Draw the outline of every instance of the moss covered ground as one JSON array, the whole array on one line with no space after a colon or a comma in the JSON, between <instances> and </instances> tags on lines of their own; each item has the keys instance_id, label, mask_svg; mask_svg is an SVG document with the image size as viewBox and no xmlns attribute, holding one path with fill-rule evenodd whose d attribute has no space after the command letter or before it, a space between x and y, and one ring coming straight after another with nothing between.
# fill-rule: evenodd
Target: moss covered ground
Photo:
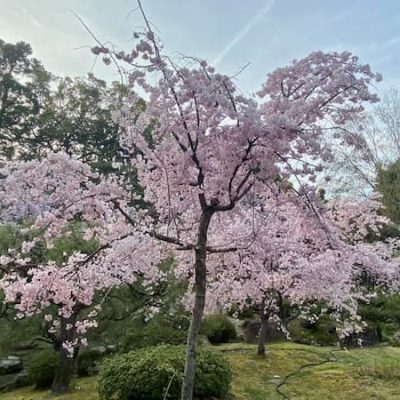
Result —
<instances>
[{"instance_id":1,"label":"moss covered ground","mask_svg":"<svg viewBox=\"0 0 400 400\"><path fill-rule=\"evenodd\" d=\"M267 357L263 358L256 356L256 346L237 343L219 346L215 347L224 352L230 361L234 374L232 386L232 393L237 400L272 400L276 399L305 400L363 400L376 399L389 400L400 399L400 348L381 346L349 350L339 350L335 348L301 345L287 342L269 345ZM97 400L95 378L76 379L72 384L73 390L69 394L57 397L58 400ZM44 391L40 392L27 388L0 395L0 400L43 400L52 398L49 392Z\"/></svg>"},{"instance_id":2,"label":"moss covered ground","mask_svg":"<svg viewBox=\"0 0 400 400\"><path fill-rule=\"evenodd\" d=\"M400 399L400 348L379 347L348 350L339 350L335 348L309 346L290 343L271 344L266 358L256 357L254 346L240 345L231 345L220 349L227 351L234 373L232 391L238 400L285 399L308 400L339 400Z\"/></svg>"}]
</instances>

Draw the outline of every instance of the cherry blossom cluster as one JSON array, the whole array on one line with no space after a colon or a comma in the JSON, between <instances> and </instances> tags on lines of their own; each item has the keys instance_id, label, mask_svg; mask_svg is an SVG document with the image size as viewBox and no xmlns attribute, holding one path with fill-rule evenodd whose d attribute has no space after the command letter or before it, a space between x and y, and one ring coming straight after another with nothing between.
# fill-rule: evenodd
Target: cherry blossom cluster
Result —
<instances>
[{"instance_id":1,"label":"cherry blossom cluster","mask_svg":"<svg viewBox=\"0 0 400 400\"><path fill-rule=\"evenodd\" d=\"M90 167L62 153L55 153L40 161L22 162L10 165L2 171L0 208L2 222L24 223L23 233L30 239L23 242L20 248L11 249L0 257L0 264L7 273L1 278L0 285L5 294L5 301L15 304L18 319L44 312L51 306L56 307L56 315L46 314L50 334L60 330L60 320L73 320L65 326L75 332L74 344L63 343L67 349L86 342L84 336L88 328L96 326L95 320L98 312L94 300L97 293L107 294L111 288L127 283L133 283L139 276L150 283L162 278L162 274L156 267L163 257L162 248L154 245L154 238L145 234L142 226L128 223L115 204L126 206L128 199L132 198L115 179L102 177L91 171ZM55 239L70 235L77 223L84 240L95 240L98 248L91 254L75 252L70 255L64 253L64 260L61 265L52 260L33 263L31 256L35 251L35 246L42 245L48 249L53 247ZM90 313L79 318L79 311L93 308ZM146 221L146 212L135 214L141 220Z\"/></svg>"},{"instance_id":2,"label":"cherry blossom cluster","mask_svg":"<svg viewBox=\"0 0 400 400\"><path fill-rule=\"evenodd\" d=\"M389 221L378 213L381 204L375 200L336 199L326 203L313 203L318 209L306 209L285 194L281 194L277 197L267 195L260 203L247 209L248 216L237 221L224 221L224 240L234 245L238 251L219 255L211 255L209 265L207 309L211 311L221 307L229 309L233 304L242 309L251 307L270 320L280 321L282 299L288 300L299 308L310 318L309 306L316 301L326 303L326 309L343 324L339 332L342 337L365 326L357 314L359 300L368 301L370 295L362 284L362 277L364 273L373 278L377 287L391 291L398 291L400 282L398 250L400 241L394 239L369 243L365 240L370 232L376 233ZM344 312L346 319L341 318ZM253 221L247 224L243 221Z\"/></svg>"},{"instance_id":3,"label":"cherry blossom cluster","mask_svg":"<svg viewBox=\"0 0 400 400\"><path fill-rule=\"evenodd\" d=\"M194 281L196 319L201 318L204 306L204 279L208 276L212 294L227 302L262 301L268 288L277 289L296 302L303 302L307 298L328 298L333 305L350 304L353 298L352 272L354 264L372 262L372 255L364 248L354 254L356 244L348 241L335 227L347 218L335 215L318 203L312 183L325 162L334 156L324 140L325 130L342 124L363 110L363 104L377 102L377 98L369 89L372 83L382 78L348 52L338 53L315 52L269 74L257 95L247 96L239 91L233 78L218 72L205 61L186 57L176 61L162 54L162 46L143 13L147 31L134 34L134 49L129 52L116 52L103 45L92 49L106 64L123 62L130 66L128 77L130 89L122 105L117 107L114 116L122 130L121 144L129 153L144 194L143 200L151 205L151 213L136 208L119 179L97 175L87 166L61 153L51 154L43 160L10 165L2 173L0 207L2 220L22 221L32 217L32 227L43 234L50 247L54 238L68 234L71 222L80 221L86 239L93 237L99 242L99 249L93 255L74 253L61 266L50 263L32 267L25 276L12 271L1 281L8 300L17 302L21 313L29 315L51 304L57 304L62 317L68 318L76 304L90 306L95 292L135 278L139 274L151 282L159 278L158 262L170 251L179 262L178 272ZM3 256L2 263L10 265L18 258L26 265L30 262L17 251L11 251ZM360 247L356 224L343 232L351 233ZM27 240L22 249L28 254L35 244ZM193 331L192 345L195 350L198 332ZM64 345L70 349L75 344L70 340Z\"/></svg>"}]
</instances>

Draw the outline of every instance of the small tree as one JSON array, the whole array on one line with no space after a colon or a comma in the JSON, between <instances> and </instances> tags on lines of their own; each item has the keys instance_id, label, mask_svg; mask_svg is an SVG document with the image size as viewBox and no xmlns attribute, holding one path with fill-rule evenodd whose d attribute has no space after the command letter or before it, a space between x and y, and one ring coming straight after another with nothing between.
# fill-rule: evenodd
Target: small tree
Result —
<instances>
[{"instance_id":1,"label":"small tree","mask_svg":"<svg viewBox=\"0 0 400 400\"><path fill-rule=\"evenodd\" d=\"M54 338L61 358L52 388L54 393L67 392L73 366L73 359L81 345L86 345L85 332L91 327L96 326L96 317L102 302L100 294L106 296L110 289L121 284L134 282L137 277L157 279L157 251L148 247L149 241L130 225L126 224L114 207L114 195L121 202L130 196L114 182L106 178L99 184L99 176L86 165L62 153L52 154L42 161L24 162L10 166L0 184L2 194L0 204L3 221L11 220L16 222L30 218L34 222L24 231L32 237L30 241L23 242L21 247L10 249L0 259L0 263L5 273L0 283L5 295L6 302L15 304L18 319L41 313L49 324L49 334ZM94 249L89 252L65 252L61 258L52 259L51 251L59 238L72 235L77 225L84 239L94 238ZM51 256L38 264L31 257L38 245Z\"/></svg>"},{"instance_id":2,"label":"small tree","mask_svg":"<svg viewBox=\"0 0 400 400\"><path fill-rule=\"evenodd\" d=\"M237 304L240 309L252 308L259 313L261 324L258 346L258 355L265 355L265 345L268 322L274 320L285 331L286 324L290 319L308 311L311 305L316 302L324 302L324 309L338 315L345 314L345 321L340 333L343 337L355 330L360 330L364 327L357 313L358 300L369 300L361 277L366 274L376 282L376 287L397 288L399 277L397 270L398 260L393 260L395 243L365 243L366 236L371 232L376 232L388 221L376 213L380 203L367 200L355 202L349 199L331 201L320 211L324 211L324 221L319 221L311 210L307 212L283 200L281 193L278 197L270 196L249 209L253 217L253 224L249 226L243 225L240 229L241 237L253 240L252 246L241 244L237 253L221 256L219 260L213 260L215 266L210 269L208 307L212 309L218 306L230 307ZM285 315L284 302L288 301L296 307L296 313L291 316Z\"/></svg>"}]
</instances>

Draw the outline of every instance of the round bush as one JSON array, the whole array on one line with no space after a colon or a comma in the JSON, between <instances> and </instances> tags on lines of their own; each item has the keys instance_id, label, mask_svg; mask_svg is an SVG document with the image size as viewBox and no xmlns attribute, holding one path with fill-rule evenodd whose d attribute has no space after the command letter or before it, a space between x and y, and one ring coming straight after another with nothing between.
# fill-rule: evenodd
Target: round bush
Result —
<instances>
[{"instance_id":1,"label":"round bush","mask_svg":"<svg viewBox=\"0 0 400 400\"><path fill-rule=\"evenodd\" d=\"M182 345L161 345L154 347L149 347L132 351L126 354L117 356L107 360L103 364L98 377L98 389L101 400L115 399L120 400L159 400L165 398L170 400L179 399L180 395L186 355L186 347ZM232 377L230 367L223 354L206 347L200 347L198 353L196 378L194 392L194 398L201 400L216 398L223 398L228 392Z\"/></svg>"},{"instance_id":2,"label":"round bush","mask_svg":"<svg viewBox=\"0 0 400 400\"><path fill-rule=\"evenodd\" d=\"M30 382L35 385L35 389L45 389L50 388L53 382L56 371L59 365L59 357L57 353L49 350L41 353L37 356L29 363L28 370L28 374Z\"/></svg>"},{"instance_id":3,"label":"round bush","mask_svg":"<svg viewBox=\"0 0 400 400\"><path fill-rule=\"evenodd\" d=\"M305 344L334 345L339 342L339 339L336 330L336 323L327 316L321 316L317 321L313 322L299 318L291 321L288 327L290 335L293 341Z\"/></svg>"},{"instance_id":4,"label":"round bush","mask_svg":"<svg viewBox=\"0 0 400 400\"><path fill-rule=\"evenodd\" d=\"M209 339L210 343L214 344L225 343L236 339L237 337L235 326L232 323L225 315L216 314L205 317L202 324L202 333Z\"/></svg>"}]
</instances>

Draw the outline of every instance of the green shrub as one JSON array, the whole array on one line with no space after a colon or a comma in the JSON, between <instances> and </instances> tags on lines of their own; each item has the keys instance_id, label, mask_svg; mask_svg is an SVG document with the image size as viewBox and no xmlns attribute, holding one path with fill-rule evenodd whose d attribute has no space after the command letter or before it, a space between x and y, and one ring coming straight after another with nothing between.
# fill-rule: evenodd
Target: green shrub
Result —
<instances>
[{"instance_id":1,"label":"green shrub","mask_svg":"<svg viewBox=\"0 0 400 400\"><path fill-rule=\"evenodd\" d=\"M380 340L384 342L394 343L398 340L392 337L398 330L400 322L400 295L396 294L391 295L382 293L377 293L379 294L368 303L361 303L359 306L359 313L363 320L367 323L369 327L377 329L380 336Z\"/></svg>"},{"instance_id":2,"label":"green shrub","mask_svg":"<svg viewBox=\"0 0 400 400\"><path fill-rule=\"evenodd\" d=\"M162 344L168 344L177 345L186 343L187 333L185 329L180 329L167 323L166 321L162 321L155 319L144 325L140 325L130 330L128 334L127 334L121 347L124 352L145 347L154 346Z\"/></svg>"},{"instance_id":3,"label":"green shrub","mask_svg":"<svg viewBox=\"0 0 400 400\"><path fill-rule=\"evenodd\" d=\"M105 355L98 351L87 349L89 350L82 351L79 355L77 359L77 373L79 377L83 377L95 375L99 370L99 366L101 361Z\"/></svg>"},{"instance_id":4,"label":"green shrub","mask_svg":"<svg viewBox=\"0 0 400 400\"><path fill-rule=\"evenodd\" d=\"M56 371L59 365L59 358L57 353L51 350L46 350L30 361L28 368L28 373L29 379L33 385L34 384L36 389L43 389L50 388L53 382Z\"/></svg>"},{"instance_id":5,"label":"green shrub","mask_svg":"<svg viewBox=\"0 0 400 400\"><path fill-rule=\"evenodd\" d=\"M236 339L237 337L235 326L232 323L226 316L218 314L208 316L203 320L201 332L205 335L212 344L225 343Z\"/></svg>"},{"instance_id":6,"label":"green shrub","mask_svg":"<svg viewBox=\"0 0 400 400\"><path fill-rule=\"evenodd\" d=\"M168 387L168 393L165 398L170 400L179 399L181 390L181 386L185 363L186 347L182 345L162 345L154 347L149 347L132 351L126 354L116 356L104 361L98 377L98 389L101 400L115 399L120 400L158 400L163 399ZM228 392L232 377L230 367L223 354L206 347L200 347L198 353L196 378L194 392L194 397L200 400L214 398L223 398Z\"/></svg>"},{"instance_id":7,"label":"green shrub","mask_svg":"<svg viewBox=\"0 0 400 400\"><path fill-rule=\"evenodd\" d=\"M391 346L399 347L400 345L400 332L399 330L395 332L394 332L392 336L391 335L390 340L389 342Z\"/></svg>"},{"instance_id":8,"label":"green shrub","mask_svg":"<svg viewBox=\"0 0 400 400\"><path fill-rule=\"evenodd\" d=\"M336 332L336 323L328 316L323 315L317 320L313 322L306 319L298 318L290 322L288 328L291 338L296 342L307 344L334 345L340 341Z\"/></svg>"}]
</instances>

